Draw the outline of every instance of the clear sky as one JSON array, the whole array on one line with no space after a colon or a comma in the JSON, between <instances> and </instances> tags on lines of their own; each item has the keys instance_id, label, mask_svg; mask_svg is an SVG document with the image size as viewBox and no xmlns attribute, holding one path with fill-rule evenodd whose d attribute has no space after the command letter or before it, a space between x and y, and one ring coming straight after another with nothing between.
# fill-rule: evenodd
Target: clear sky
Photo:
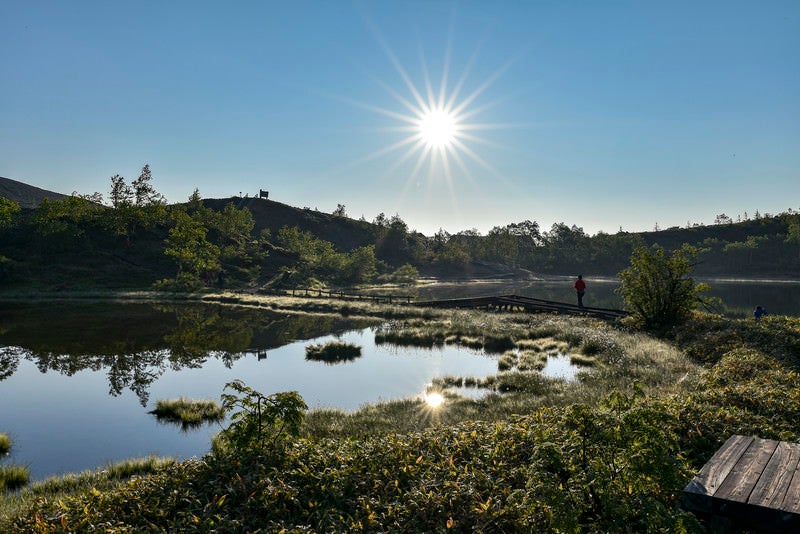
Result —
<instances>
[{"instance_id":1,"label":"clear sky","mask_svg":"<svg viewBox=\"0 0 800 534\"><path fill-rule=\"evenodd\" d=\"M465 1L459 2L421 1L69 1L5 0L0 3L0 175L62 193L108 193L111 174L134 180L145 163L151 164L154 187L172 202L185 201L197 186L202 197L217 198L268 190L272 200L331 213L341 203L352 218L399 214L412 228L429 235L442 228L452 233L473 228L485 234L491 227L529 219L548 229L555 221L578 225L589 233L648 230L695 222L711 224L716 214L739 215L800 209L800 1Z\"/></svg>"}]
</instances>

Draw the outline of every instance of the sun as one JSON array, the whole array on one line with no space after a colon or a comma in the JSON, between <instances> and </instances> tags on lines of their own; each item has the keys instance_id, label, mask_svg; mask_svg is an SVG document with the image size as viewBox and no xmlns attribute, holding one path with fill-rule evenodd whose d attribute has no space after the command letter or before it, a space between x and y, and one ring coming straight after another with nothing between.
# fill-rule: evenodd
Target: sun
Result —
<instances>
[{"instance_id":1,"label":"sun","mask_svg":"<svg viewBox=\"0 0 800 534\"><path fill-rule=\"evenodd\" d=\"M389 83L373 76L369 76L400 105L393 109L347 98L341 98L353 105L387 117L395 123L380 130L399 134L395 141L355 161L353 165L395 154L395 161L383 170L385 176L398 172L405 174L405 184L401 196L425 183L433 187L444 184L454 206L463 181L477 185L473 172L478 168L502 182L503 176L476 152L475 145L497 146L482 135L485 131L519 127L512 124L476 121L478 117L498 104L499 100L485 101L486 92L513 62L513 58L485 78L480 78L473 83L469 80L477 54L477 48L457 77L451 72L452 32L453 25L440 68L437 85L428 69L428 63L420 44L421 79L414 80L375 26L371 26L374 36L385 52L402 83Z\"/></svg>"},{"instance_id":2,"label":"sun","mask_svg":"<svg viewBox=\"0 0 800 534\"><path fill-rule=\"evenodd\" d=\"M419 130L419 138L427 147L434 148L446 148L451 147L456 139L459 127L456 117L452 113L442 109L434 109L426 113L420 118L418 126Z\"/></svg>"}]
</instances>

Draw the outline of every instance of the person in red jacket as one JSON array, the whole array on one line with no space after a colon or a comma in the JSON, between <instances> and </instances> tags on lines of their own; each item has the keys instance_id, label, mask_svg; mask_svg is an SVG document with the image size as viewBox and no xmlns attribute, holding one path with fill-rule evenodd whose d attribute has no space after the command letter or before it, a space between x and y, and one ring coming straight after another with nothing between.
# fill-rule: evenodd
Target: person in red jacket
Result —
<instances>
[{"instance_id":1,"label":"person in red jacket","mask_svg":"<svg viewBox=\"0 0 800 534\"><path fill-rule=\"evenodd\" d=\"M586 285L582 278L582 275L578 275L578 277L574 284L574 288L576 291L578 302L578 306L583 309L583 297L585 293Z\"/></svg>"}]
</instances>

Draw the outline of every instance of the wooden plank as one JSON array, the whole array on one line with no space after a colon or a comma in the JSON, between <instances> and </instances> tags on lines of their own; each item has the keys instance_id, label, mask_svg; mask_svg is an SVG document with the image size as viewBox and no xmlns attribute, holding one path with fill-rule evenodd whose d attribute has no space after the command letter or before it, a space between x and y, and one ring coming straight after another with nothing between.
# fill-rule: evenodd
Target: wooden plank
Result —
<instances>
[{"instance_id":1,"label":"wooden plank","mask_svg":"<svg viewBox=\"0 0 800 534\"><path fill-rule=\"evenodd\" d=\"M780 507L780 509L786 512L794 514L800 514L800 464L798 464L795 469L793 475L783 502ZM800 450L800 445L796 444L794 445Z\"/></svg>"},{"instance_id":2,"label":"wooden plank","mask_svg":"<svg viewBox=\"0 0 800 534\"><path fill-rule=\"evenodd\" d=\"M683 504L687 509L710 514L712 510L712 498L741 457L755 438L738 435L733 435L727 440L683 490Z\"/></svg>"},{"instance_id":3,"label":"wooden plank","mask_svg":"<svg viewBox=\"0 0 800 534\"><path fill-rule=\"evenodd\" d=\"M714 494L714 500L727 501L738 503L747 503L752 491L777 447L778 442L774 440L753 439L750 445L745 451Z\"/></svg>"},{"instance_id":4,"label":"wooden plank","mask_svg":"<svg viewBox=\"0 0 800 534\"><path fill-rule=\"evenodd\" d=\"M800 445L783 442L779 442L772 456L760 476L748 500L749 504L776 509L781 509L800 461Z\"/></svg>"}]
</instances>

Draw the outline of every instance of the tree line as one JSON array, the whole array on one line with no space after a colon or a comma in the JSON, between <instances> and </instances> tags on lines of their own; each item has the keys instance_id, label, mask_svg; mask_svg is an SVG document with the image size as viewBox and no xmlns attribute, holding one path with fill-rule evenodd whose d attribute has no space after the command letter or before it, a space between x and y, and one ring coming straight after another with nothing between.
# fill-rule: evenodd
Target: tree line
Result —
<instances>
[{"instance_id":1,"label":"tree line","mask_svg":"<svg viewBox=\"0 0 800 534\"><path fill-rule=\"evenodd\" d=\"M526 220L492 228L485 236L473 229L451 234L441 229L431 237L412 231L399 215L388 217L381 212L370 224L361 219L368 236L357 246L344 250L297 225L281 227L275 234L258 228L249 209L231 202L216 210L206 206L196 189L185 203L168 205L163 196L154 189L149 165L145 165L137 178L129 183L120 175L111 176L107 203L101 194L81 195L76 193L61 200L45 200L33 212L23 212L16 203L0 197L0 277L9 284L34 260L47 261L48 255L70 252L83 260L111 254L120 261L157 267L156 288L193 290L205 286L229 287L326 285L342 287L375 282L412 283L421 275L465 276L477 265L490 265L496 273L504 268L526 269L538 274L584 274L614 276L629 266L631 256L641 247L677 251L687 244L696 248L695 273L703 275L758 275L800 272L800 213L791 212L734 223L729 217L712 226L669 229L651 232L588 235L581 227L561 222L544 231L536 221ZM346 218L345 205L339 204L332 216Z\"/></svg>"}]
</instances>

